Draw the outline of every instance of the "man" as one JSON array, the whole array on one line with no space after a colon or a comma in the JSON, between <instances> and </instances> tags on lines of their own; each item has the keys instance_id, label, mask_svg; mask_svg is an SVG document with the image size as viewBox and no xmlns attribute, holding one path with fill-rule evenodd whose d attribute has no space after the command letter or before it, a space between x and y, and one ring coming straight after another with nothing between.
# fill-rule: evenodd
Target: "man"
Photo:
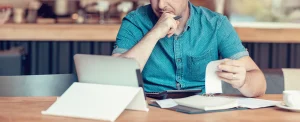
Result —
<instances>
[{"instance_id":1,"label":"man","mask_svg":"<svg viewBox=\"0 0 300 122\"><path fill-rule=\"evenodd\" d=\"M218 68L224 72L217 72L217 75L224 81L230 84L244 95L248 97L256 97L264 94L266 89L266 82L262 72L250 57L248 53L241 43L240 39L232 26L226 17L202 7L197 7L193 5L187 0L150 0L150 5L141 7L130 13L124 18L117 37L115 48L113 52L113 56L131 58L135 59L139 63L145 82L145 92L158 92L167 90L184 89L204 89L205 82L205 72L207 64L211 61L217 60L221 57L226 58L222 64ZM177 21L173 18L179 16L183 17Z\"/></svg>"}]
</instances>

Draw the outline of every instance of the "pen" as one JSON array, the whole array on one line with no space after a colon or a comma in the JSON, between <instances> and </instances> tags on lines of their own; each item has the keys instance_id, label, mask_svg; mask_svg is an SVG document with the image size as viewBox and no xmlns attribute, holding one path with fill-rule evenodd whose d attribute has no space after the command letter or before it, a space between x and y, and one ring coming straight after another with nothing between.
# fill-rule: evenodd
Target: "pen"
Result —
<instances>
[{"instance_id":1,"label":"pen","mask_svg":"<svg viewBox=\"0 0 300 122\"><path fill-rule=\"evenodd\" d=\"M173 18L176 20L177 20L183 17L181 16L177 16Z\"/></svg>"}]
</instances>

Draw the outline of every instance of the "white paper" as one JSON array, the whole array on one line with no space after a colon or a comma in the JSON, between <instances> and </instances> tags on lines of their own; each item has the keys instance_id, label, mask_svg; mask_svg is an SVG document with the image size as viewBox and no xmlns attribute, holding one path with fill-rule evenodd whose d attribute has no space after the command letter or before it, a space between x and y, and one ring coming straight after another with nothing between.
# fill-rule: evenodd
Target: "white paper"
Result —
<instances>
[{"instance_id":1,"label":"white paper","mask_svg":"<svg viewBox=\"0 0 300 122\"><path fill-rule=\"evenodd\" d=\"M187 98L174 99L175 102L180 105L189 107L193 108L202 109L207 111L212 110L218 110L227 109L231 108L238 107L238 101L234 98L219 96L211 97L207 97L199 95L193 95L195 96L185 97Z\"/></svg>"},{"instance_id":2,"label":"white paper","mask_svg":"<svg viewBox=\"0 0 300 122\"><path fill-rule=\"evenodd\" d=\"M100 120L115 121L117 118L131 102L137 100L133 100L136 96L140 96L137 94L142 91L142 88L132 87L121 86L103 85L99 84L81 83L73 83L71 87L52 105L48 109L47 111L43 111L42 114L58 116L74 117L79 118L93 119ZM139 101L144 101L139 105L145 105L141 108L138 109L147 111L147 105L144 97L135 99L142 99ZM130 107L136 109L136 107ZM141 95L144 96L144 94Z\"/></svg>"},{"instance_id":3,"label":"white paper","mask_svg":"<svg viewBox=\"0 0 300 122\"><path fill-rule=\"evenodd\" d=\"M162 108L170 108L174 107L178 105L173 99L167 99L163 100L157 100L156 103Z\"/></svg>"},{"instance_id":4,"label":"white paper","mask_svg":"<svg viewBox=\"0 0 300 122\"><path fill-rule=\"evenodd\" d=\"M216 61L213 61L208 64L206 68L205 86L206 95L207 94L211 94L222 93L222 82L217 75L216 72L219 71L218 66L225 60L220 60Z\"/></svg>"},{"instance_id":5,"label":"white paper","mask_svg":"<svg viewBox=\"0 0 300 122\"><path fill-rule=\"evenodd\" d=\"M140 90L136 95L131 102L126 108L126 109L131 110L145 111L149 111L148 107L147 109L148 104L146 100L145 99L144 92L142 88L140 88Z\"/></svg>"},{"instance_id":6,"label":"white paper","mask_svg":"<svg viewBox=\"0 0 300 122\"><path fill-rule=\"evenodd\" d=\"M262 100L264 99L247 98L238 98L238 102L240 107L244 107L252 109L261 108L274 106L280 103L280 101Z\"/></svg>"}]
</instances>

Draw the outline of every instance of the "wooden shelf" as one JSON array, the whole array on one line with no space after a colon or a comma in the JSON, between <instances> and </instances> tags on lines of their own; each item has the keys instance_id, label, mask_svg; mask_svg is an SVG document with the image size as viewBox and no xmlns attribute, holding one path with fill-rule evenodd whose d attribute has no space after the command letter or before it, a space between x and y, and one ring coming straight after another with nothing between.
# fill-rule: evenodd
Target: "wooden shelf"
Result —
<instances>
[{"instance_id":1,"label":"wooden shelf","mask_svg":"<svg viewBox=\"0 0 300 122\"><path fill-rule=\"evenodd\" d=\"M88 25L66 24L52 24L54 25L49 24L45 25L39 24L6 24L0 26L0 40L17 41L98 41L113 42L116 40L116 36L118 32L120 25L116 24L112 25ZM300 43L300 24L298 29L296 26L290 25L291 27L286 28L282 27L266 27L252 26L254 25L249 26L233 23L238 34L243 42L271 43Z\"/></svg>"},{"instance_id":2,"label":"wooden shelf","mask_svg":"<svg viewBox=\"0 0 300 122\"><path fill-rule=\"evenodd\" d=\"M119 29L120 25L87 25L65 24L6 24L0 26L0 40L9 40L16 41L14 40L23 41L114 41L116 40L116 36Z\"/></svg>"},{"instance_id":3,"label":"wooden shelf","mask_svg":"<svg viewBox=\"0 0 300 122\"><path fill-rule=\"evenodd\" d=\"M233 22L232 25L234 26L240 37L244 42L248 42L267 43L300 43L300 24L294 23L286 23L266 22Z\"/></svg>"},{"instance_id":4,"label":"wooden shelf","mask_svg":"<svg viewBox=\"0 0 300 122\"><path fill-rule=\"evenodd\" d=\"M264 43L300 43L300 29L267 29L253 28L235 27L236 30L239 35L239 36L243 42Z\"/></svg>"}]
</instances>

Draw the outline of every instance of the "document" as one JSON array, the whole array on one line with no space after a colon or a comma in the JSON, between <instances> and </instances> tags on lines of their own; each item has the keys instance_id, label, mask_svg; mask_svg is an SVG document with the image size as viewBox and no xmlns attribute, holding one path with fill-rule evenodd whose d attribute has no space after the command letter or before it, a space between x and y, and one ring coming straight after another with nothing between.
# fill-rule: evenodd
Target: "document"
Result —
<instances>
[{"instance_id":1,"label":"document","mask_svg":"<svg viewBox=\"0 0 300 122\"><path fill-rule=\"evenodd\" d=\"M208 97L200 95L194 95L196 96L186 97L188 98L174 99L174 100L177 104L188 107L200 109L207 111L216 110L231 109L229 108L239 107L238 102L236 99L232 98L225 97L221 96L213 97Z\"/></svg>"},{"instance_id":2,"label":"document","mask_svg":"<svg viewBox=\"0 0 300 122\"><path fill-rule=\"evenodd\" d=\"M208 64L206 68L205 86L205 90L206 92L204 93L208 94L211 94L222 93L222 82L217 75L216 72L219 71L218 67L223 61L224 60L220 60L216 61L213 61Z\"/></svg>"},{"instance_id":3,"label":"document","mask_svg":"<svg viewBox=\"0 0 300 122\"><path fill-rule=\"evenodd\" d=\"M134 87L120 86L106 85L86 83L73 83L67 91L54 103L45 111L42 111L42 114L46 115L61 116L70 117L91 119L111 121L115 121L120 114L126 109L145 111L148 111L147 105L142 88Z\"/></svg>"},{"instance_id":4,"label":"document","mask_svg":"<svg viewBox=\"0 0 300 122\"><path fill-rule=\"evenodd\" d=\"M254 109L268 107L274 106L280 103L280 101L262 100L264 99L247 98L238 98L238 102L240 107L244 107L252 109Z\"/></svg>"},{"instance_id":5,"label":"document","mask_svg":"<svg viewBox=\"0 0 300 122\"><path fill-rule=\"evenodd\" d=\"M207 111L216 110L221 110L235 108L240 107L252 109L256 109L260 108L271 107L276 105L280 103L280 101L265 100L261 99L249 98L233 97L227 96L216 96L210 97L199 95L195 95L193 96L184 98L176 99L171 99L156 101L156 103L160 105L161 108L170 108L178 106L182 106L199 109Z\"/></svg>"},{"instance_id":6,"label":"document","mask_svg":"<svg viewBox=\"0 0 300 122\"><path fill-rule=\"evenodd\" d=\"M169 108L174 107L178 105L173 99L166 99L164 100L157 100L156 102L160 107L161 108Z\"/></svg>"}]
</instances>

